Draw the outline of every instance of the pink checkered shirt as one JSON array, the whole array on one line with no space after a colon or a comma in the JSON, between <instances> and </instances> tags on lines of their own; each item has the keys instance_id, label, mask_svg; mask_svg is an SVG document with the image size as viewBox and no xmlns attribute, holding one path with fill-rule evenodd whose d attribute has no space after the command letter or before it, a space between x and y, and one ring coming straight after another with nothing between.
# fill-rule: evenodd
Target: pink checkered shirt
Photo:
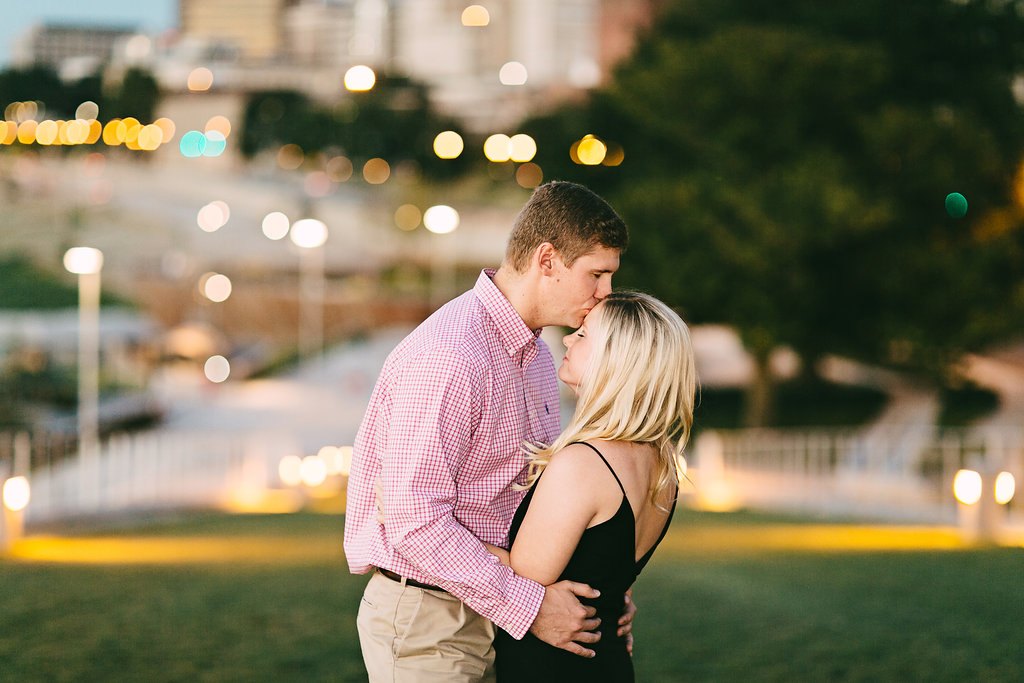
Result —
<instances>
[{"instance_id":1,"label":"pink checkered shirt","mask_svg":"<svg viewBox=\"0 0 1024 683\"><path fill-rule=\"evenodd\" d=\"M525 479L525 442L551 443L560 430L557 379L550 350L525 323L491 280L495 271L484 270L473 289L440 308L395 348L384 364L354 445L354 454L348 486L344 546L350 572L360 575L380 566L414 580L442 587L516 638L524 636L535 618L544 594L543 586L514 574L485 549L480 540L506 548L511 519L525 492L511 488ZM384 525L378 524L374 482L379 476L384 493Z\"/></svg>"}]
</instances>

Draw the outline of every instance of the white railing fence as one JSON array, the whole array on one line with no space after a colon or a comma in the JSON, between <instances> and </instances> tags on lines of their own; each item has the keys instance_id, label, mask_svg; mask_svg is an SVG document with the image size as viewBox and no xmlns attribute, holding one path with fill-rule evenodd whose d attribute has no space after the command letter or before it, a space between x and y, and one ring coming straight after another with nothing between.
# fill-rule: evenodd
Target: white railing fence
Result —
<instances>
[{"instance_id":1,"label":"white railing fence","mask_svg":"<svg viewBox=\"0 0 1024 683\"><path fill-rule=\"evenodd\" d=\"M954 523L959 507L952 494L953 479L960 468L971 468L992 476L1006 470L1024 485L1024 428L982 431L874 427L868 430L750 430L703 432L689 449L690 477L695 486L690 494L698 505L711 509L742 507L928 523ZM220 506L282 488L277 467L285 455L303 455L298 436L282 432L164 431L117 435L103 442L98 454L84 458L43 436L0 432L0 475L27 475L31 484L31 500L24 514L28 524L63 520L80 516L146 509ZM1002 509L1009 521L1024 522L1022 494Z\"/></svg>"},{"instance_id":2,"label":"white railing fence","mask_svg":"<svg viewBox=\"0 0 1024 683\"><path fill-rule=\"evenodd\" d=\"M64 458L48 458L43 450L33 449L33 435L0 433L0 464L7 454L7 470L10 474L28 476L31 486L31 500L25 511L25 521L29 524L62 520L87 515L104 515L124 511L169 508L222 506L281 486L278 475L278 464L285 455L303 455L297 439L279 432L267 433L215 431L163 431L116 435L104 441L95 455L83 457L73 452Z\"/></svg>"},{"instance_id":3,"label":"white railing fence","mask_svg":"<svg viewBox=\"0 0 1024 683\"><path fill-rule=\"evenodd\" d=\"M996 429L984 431L896 426L890 429L850 430L746 430L706 432L698 436L690 450L694 495L699 503L711 508L741 507L799 511L903 521L951 523L957 520L958 504L953 495L953 480L960 469L967 468L982 472L989 480L1001 471L1009 471L1018 482L1024 482L1024 428ZM1022 505L1010 503L1005 511L1013 517Z\"/></svg>"}]
</instances>

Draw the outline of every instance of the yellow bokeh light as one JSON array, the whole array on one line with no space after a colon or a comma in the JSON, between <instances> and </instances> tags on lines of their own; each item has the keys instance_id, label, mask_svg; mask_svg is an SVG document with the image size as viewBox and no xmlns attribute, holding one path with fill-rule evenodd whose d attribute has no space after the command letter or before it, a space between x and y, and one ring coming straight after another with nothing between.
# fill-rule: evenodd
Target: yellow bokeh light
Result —
<instances>
[{"instance_id":1,"label":"yellow bokeh light","mask_svg":"<svg viewBox=\"0 0 1024 683\"><path fill-rule=\"evenodd\" d=\"M36 130L38 123L33 120L26 120L18 125L17 140L22 144L28 145L34 143L36 139Z\"/></svg>"},{"instance_id":2,"label":"yellow bokeh light","mask_svg":"<svg viewBox=\"0 0 1024 683\"><path fill-rule=\"evenodd\" d=\"M37 125L35 134L36 140L40 145L49 145L54 143L58 136L59 132L58 124L54 121L50 120L45 120Z\"/></svg>"},{"instance_id":3,"label":"yellow bokeh light","mask_svg":"<svg viewBox=\"0 0 1024 683\"><path fill-rule=\"evenodd\" d=\"M617 143L609 142L607 145L607 153L601 164L605 166L619 166L624 160L625 155L622 146Z\"/></svg>"},{"instance_id":4,"label":"yellow bokeh light","mask_svg":"<svg viewBox=\"0 0 1024 683\"><path fill-rule=\"evenodd\" d=\"M527 162L532 160L536 154L537 150L536 142L529 135L523 134L517 134L510 138L509 154L512 161L519 162Z\"/></svg>"},{"instance_id":5,"label":"yellow bokeh light","mask_svg":"<svg viewBox=\"0 0 1024 683\"><path fill-rule=\"evenodd\" d=\"M455 131L448 130L440 133L436 136L433 142L433 150L438 157L444 159L453 159L458 157L462 152L464 148L464 142L462 137Z\"/></svg>"},{"instance_id":6,"label":"yellow bokeh light","mask_svg":"<svg viewBox=\"0 0 1024 683\"><path fill-rule=\"evenodd\" d=\"M422 218L421 210L413 204L403 204L396 209L394 217L395 223L398 228L405 231L409 231L413 230L419 226Z\"/></svg>"},{"instance_id":7,"label":"yellow bokeh light","mask_svg":"<svg viewBox=\"0 0 1024 683\"><path fill-rule=\"evenodd\" d=\"M504 162L509 160L511 156L511 139L506 135L498 133L490 136L485 140L484 147L484 154L487 159L493 162Z\"/></svg>"},{"instance_id":8,"label":"yellow bokeh light","mask_svg":"<svg viewBox=\"0 0 1024 683\"><path fill-rule=\"evenodd\" d=\"M8 122L0 119L0 144L7 144L6 139L8 127Z\"/></svg>"},{"instance_id":9,"label":"yellow bokeh light","mask_svg":"<svg viewBox=\"0 0 1024 683\"><path fill-rule=\"evenodd\" d=\"M175 136L176 127L173 121L166 117L160 117L152 124L159 127L162 132L161 144L166 144L171 142Z\"/></svg>"},{"instance_id":10,"label":"yellow bokeh light","mask_svg":"<svg viewBox=\"0 0 1024 683\"><path fill-rule=\"evenodd\" d=\"M295 144L290 143L282 146L279 150L277 156L277 162L280 168L287 170L294 170L300 167L304 160L304 153L301 147Z\"/></svg>"},{"instance_id":11,"label":"yellow bokeh light","mask_svg":"<svg viewBox=\"0 0 1024 683\"><path fill-rule=\"evenodd\" d=\"M325 171L329 179L335 182L344 182L350 179L354 170L352 163L346 156L337 156L330 159L325 166Z\"/></svg>"},{"instance_id":12,"label":"yellow bokeh light","mask_svg":"<svg viewBox=\"0 0 1024 683\"><path fill-rule=\"evenodd\" d=\"M231 129L231 124L228 118L222 115L217 115L212 117L207 121L204 132L216 131L221 132L226 139L230 135Z\"/></svg>"},{"instance_id":13,"label":"yellow bokeh light","mask_svg":"<svg viewBox=\"0 0 1024 683\"><path fill-rule=\"evenodd\" d=\"M1013 499L1015 491L1015 479L1011 473L1004 471L997 476L995 481L994 492L995 499L998 504L1003 505L1007 504Z\"/></svg>"},{"instance_id":14,"label":"yellow bokeh light","mask_svg":"<svg viewBox=\"0 0 1024 683\"><path fill-rule=\"evenodd\" d=\"M109 146L117 146L124 140L118 134L118 130L121 123L120 119L111 119L103 128L102 135L103 142Z\"/></svg>"},{"instance_id":15,"label":"yellow bokeh light","mask_svg":"<svg viewBox=\"0 0 1024 683\"><path fill-rule=\"evenodd\" d=\"M461 17L462 25L468 27L484 27L489 24L490 18L488 10L484 7L480 5L470 5L463 10Z\"/></svg>"},{"instance_id":16,"label":"yellow bokeh light","mask_svg":"<svg viewBox=\"0 0 1024 683\"><path fill-rule=\"evenodd\" d=\"M198 67L191 71L187 79L187 86L190 91L195 92L202 92L207 91L212 87L213 81L213 74L208 68L202 67Z\"/></svg>"},{"instance_id":17,"label":"yellow bokeh light","mask_svg":"<svg viewBox=\"0 0 1024 683\"><path fill-rule=\"evenodd\" d=\"M69 144L85 144L89 138L92 129L91 122L81 119L77 119L69 122L66 127L66 137Z\"/></svg>"},{"instance_id":18,"label":"yellow bokeh light","mask_svg":"<svg viewBox=\"0 0 1024 683\"><path fill-rule=\"evenodd\" d=\"M137 136L137 141L140 148L147 151L152 151L157 149L162 143L164 134L162 129L158 126L154 124L149 124L141 128Z\"/></svg>"},{"instance_id":19,"label":"yellow bokeh light","mask_svg":"<svg viewBox=\"0 0 1024 683\"><path fill-rule=\"evenodd\" d=\"M0 138L2 138L2 144L7 145L11 145L17 139L18 129L18 124L12 121L3 121L5 122L0 122L2 134Z\"/></svg>"},{"instance_id":20,"label":"yellow bokeh light","mask_svg":"<svg viewBox=\"0 0 1024 683\"><path fill-rule=\"evenodd\" d=\"M93 119L93 120L88 121L89 131L84 144L94 144L101 139L103 131L103 125L97 120Z\"/></svg>"},{"instance_id":21,"label":"yellow bokeh light","mask_svg":"<svg viewBox=\"0 0 1024 683\"><path fill-rule=\"evenodd\" d=\"M370 67L363 65L356 65L347 70L344 77L344 83L347 90L354 91L367 91L373 88L376 77L374 72Z\"/></svg>"},{"instance_id":22,"label":"yellow bokeh light","mask_svg":"<svg viewBox=\"0 0 1024 683\"><path fill-rule=\"evenodd\" d=\"M592 135L586 135L579 143L576 153L581 163L585 165L597 165L601 164L605 157L607 152L607 147L603 142Z\"/></svg>"},{"instance_id":23,"label":"yellow bokeh light","mask_svg":"<svg viewBox=\"0 0 1024 683\"><path fill-rule=\"evenodd\" d=\"M980 500L982 493L982 480L981 476L977 471L962 469L956 473L954 480L954 494L958 501L966 505L972 505L976 503Z\"/></svg>"},{"instance_id":24,"label":"yellow bokeh light","mask_svg":"<svg viewBox=\"0 0 1024 683\"><path fill-rule=\"evenodd\" d=\"M58 131L57 139L54 144L70 145L74 144L69 137L69 126L75 121L66 121L61 120L57 121Z\"/></svg>"},{"instance_id":25,"label":"yellow bokeh light","mask_svg":"<svg viewBox=\"0 0 1024 683\"><path fill-rule=\"evenodd\" d=\"M387 181L390 176L391 171L390 166L384 159L378 158L372 158L364 164L363 171L364 180L371 184L381 184Z\"/></svg>"},{"instance_id":26,"label":"yellow bokeh light","mask_svg":"<svg viewBox=\"0 0 1024 683\"><path fill-rule=\"evenodd\" d=\"M529 189L537 187L543 182L543 173L540 166L532 162L528 162L521 165L516 171L516 181L522 187Z\"/></svg>"}]
</instances>

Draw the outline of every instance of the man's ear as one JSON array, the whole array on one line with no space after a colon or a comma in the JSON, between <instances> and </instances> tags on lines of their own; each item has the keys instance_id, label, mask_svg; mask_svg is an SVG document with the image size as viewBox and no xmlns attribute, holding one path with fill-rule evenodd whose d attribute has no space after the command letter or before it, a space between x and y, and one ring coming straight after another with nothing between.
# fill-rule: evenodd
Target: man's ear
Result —
<instances>
[{"instance_id":1,"label":"man's ear","mask_svg":"<svg viewBox=\"0 0 1024 683\"><path fill-rule=\"evenodd\" d=\"M559 254L550 242L544 242L535 249L532 260L542 275L551 275L554 271L555 264Z\"/></svg>"}]
</instances>

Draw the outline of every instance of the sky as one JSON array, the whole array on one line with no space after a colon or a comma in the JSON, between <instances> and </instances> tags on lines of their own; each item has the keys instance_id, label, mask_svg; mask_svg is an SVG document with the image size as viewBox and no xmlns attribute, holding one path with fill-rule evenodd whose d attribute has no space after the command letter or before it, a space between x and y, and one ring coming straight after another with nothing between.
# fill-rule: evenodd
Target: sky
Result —
<instances>
[{"instance_id":1,"label":"sky","mask_svg":"<svg viewBox=\"0 0 1024 683\"><path fill-rule=\"evenodd\" d=\"M46 22L78 22L91 25L99 24L130 28L148 32L157 32L164 29L176 27L178 22L178 0L0 0L2 8L0 24L0 68L10 65L15 38L35 24Z\"/></svg>"}]
</instances>

